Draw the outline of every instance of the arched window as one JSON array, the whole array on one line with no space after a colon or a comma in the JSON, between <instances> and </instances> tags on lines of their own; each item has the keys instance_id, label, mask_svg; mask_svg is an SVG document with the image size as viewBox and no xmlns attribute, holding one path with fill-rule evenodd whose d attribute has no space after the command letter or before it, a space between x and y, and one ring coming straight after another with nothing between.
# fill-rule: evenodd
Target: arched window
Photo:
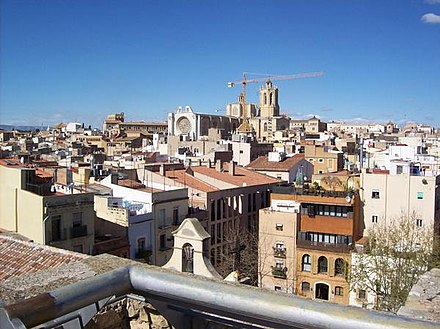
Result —
<instances>
[{"instance_id":1,"label":"arched window","mask_svg":"<svg viewBox=\"0 0 440 329\"><path fill-rule=\"evenodd\" d=\"M301 290L304 292L310 291L310 283L308 282L302 282L301 286Z\"/></svg>"},{"instance_id":2,"label":"arched window","mask_svg":"<svg viewBox=\"0 0 440 329\"><path fill-rule=\"evenodd\" d=\"M335 276L342 276L344 275L345 267L345 261L341 258L339 258L335 260L335 265L334 269L335 273Z\"/></svg>"},{"instance_id":3,"label":"arched window","mask_svg":"<svg viewBox=\"0 0 440 329\"><path fill-rule=\"evenodd\" d=\"M268 126L267 122L265 122L263 126L263 131L266 132L267 132Z\"/></svg>"},{"instance_id":4,"label":"arched window","mask_svg":"<svg viewBox=\"0 0 440 329\"><path fill-rule=\"evenodd\" d=\"M306 254L304 254L302 258L302 271L305 271L310 272L311 270L311 259L310 255Z\"/></svg>"},{"instance_id":5,"label":"arched window","mask_svg":"<svg viewBox=\"0 0 440 329\"><path fill-rule=\"evenodd\" d=\"M193 273L193 259L194 249L192 245L187 243L183 245L182 252L182 272L188 272Z\"/></svg>"},{"instance_id":6,"label":"arched window","mask_svg":"<svg viewBox=\"0 0 440 329\"><path fill-rule=\"evenodd\" d=\"M322 256L318 258L318 273L326 273L328 269L328 262L326 257Z\"/></svg>"}]
</instances>

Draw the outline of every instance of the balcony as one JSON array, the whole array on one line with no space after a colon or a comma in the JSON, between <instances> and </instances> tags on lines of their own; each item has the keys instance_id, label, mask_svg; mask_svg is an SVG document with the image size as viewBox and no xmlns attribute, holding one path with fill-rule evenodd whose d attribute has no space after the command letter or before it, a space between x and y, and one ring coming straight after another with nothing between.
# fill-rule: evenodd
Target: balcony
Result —
<instances>
[{"instance_id":1,"label":"balcony","mask_svg":"<svg viewBox=\"0 0 440 329\"><path fill-rule=\"evenodd\" d=\"M80 226L75 226L71 228L71 238L75 238L87 236L87 225L82 225Z\"/></svg>"},{"instance_id":2,"label":"balcony","mask_svg":"<svg viewBox=\"0 0 440 329\"><path fill-rule=\"evenodd\" d=\"M286 279L287 277L287 273L286 275L287 269L287 267L281 268L283 267L273 266L272 269L272 275L277 278L278 278Z\"/></svg>"},{"instance_id":3,"label":"balcony","mask_svg":"<svg viewBox=\"0 0 440 329\"><path fill-rule=\"evenodd\" d=\"M319 242L304 240L298 238L297 243L297 247L300 248L316 250L325 251L330 251L337 252L346 253L350 252L353 248L353 247L354 246L345 244L337 243L333 243Z\"/></svg>"},{"instance_id":4,"label":"balcony","mask_svg":"<svg viewBox=\"0 0 440 329\"><path fill-rule=\"evenodd\" d=\"M286 248L284 247L278 247L274 246L273 248L274 252L274 257L281 258L286 258Z\"/></svg>"}]
</instances>

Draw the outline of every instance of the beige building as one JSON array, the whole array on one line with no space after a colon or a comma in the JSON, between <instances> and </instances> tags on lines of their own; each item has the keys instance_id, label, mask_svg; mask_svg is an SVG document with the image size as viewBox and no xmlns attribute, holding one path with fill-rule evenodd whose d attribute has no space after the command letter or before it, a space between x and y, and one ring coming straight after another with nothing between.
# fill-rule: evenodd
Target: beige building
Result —
<instances>
[{"instance_id":1,"label":"beige building","mask_svg":"<svg viewBox=\"0 0 440 329\"><path fill-rule=\"evenodd\" d=\"M292 201L277 200L272 198L270 208L260 209L259 228L259 247L258 264L259 286L267 289L292 293L295 291L296 266L295 266L297 223L300 204L296 202Z\"/></svg>"},{"instance_id":2,"label":"beige building","mask_svg":"<svg viewBox=\"0 0 440 329\"><path fill-rule=\"evenodd\" d=\"M361 198L364 205L364 222L365 230L379 223L402 216L412 216L413 213L416 216L414 225L431 229L437 234L439 233L440 213L440 191L439 187L440 183L440 176L418 176L407 174L390 175L388 171L378 170L367 171L363 170L361 174Z\"/></svg>"},{"instance_id":3,"label":"beige building","mask_svg":"<svg viewBox=\"0 0 440 329\"><path fill-rule=\"evenodd\" d=\"M246 103L243 110L243 96L244 95L240 94L236 103L229 103L226 107L226 116L231 117L233 117L241 120L243 117L250 118L255 117L257 112L255 104L250 103Z\"/></svg>"},{"instance_id":4,"label":"beige building","mask_svg":"<svg viewBox=\"0 0 440 329\"><path fill-rule=\"evenodd\" d=\"M350 197L344 193L330 192L326 195L316 195L305 190L297 190L289 186L278 186L273 189L271 197L271 208L262 210L262 217L260 221L260 258L263 264L273 263L271 272L266 272L260 276L262 287L290 292L309 298L348 304L350 288L346 278L346 270L350 267L353 244L360 237L359 232L360 216L359 199L356 194ZM270 248L274 249L274 255L270 257ZM282 216L276 213L281 212Z\"/></svg>"},{"instance_id":5,"label":"beige building","mask_svg":"<svg viewBox=\"0 0 440 329\"><path fill-rule=\"evenodd\" d=\"M91 254L94 242L94 220L93 193L66 194L51 192L52 176L38 169L25 167L10 160L2 160L0 164L0 227L19 233L36 242L74 251Z\"/></svg>"},{"instance_id":6,"label":"beige building","mask_svg":"<svg viewBox=\"0 0 440 329\"><path fill-rule=\"evenodd\" d=\"M341 171L343 169L344 163L343 152L331 150L327 147L312 145L305 145L305 159L314 165L314 174L321 174L325 173Z\"/></svg>"},{"instance_id":7,"label":"beige building","mask_svg":"<svg viewBox=\"0 0 440 329\"><path fill-rule=\"evenodd\" d=\"M304 159L304 154L297 154L291 157L286 157L283 153L275 152L271 152L266 156L260 156L245 167L247 168L272 177L277 178L289 183L293 183L297 179L301 180L302 184L305 177L309 179L313 176L313 165Z\"/></svg>"},{"instance_id":8,"label":"beige building","mask_svg":"<svg viewBox=\"0 0 440 329\"><path fill-rule=\"evenodd\" d=\"M290 129L293 130L299 130L303 131L307 133L318 134L319 132L323 132L327 130L327 124L315 116L312 116L311 118L304 120L290 120Z\"/></svg>"},{"instance_id":9,"label":"beige building","mask_svg":"<svg viewBox=\"0 0 440 329\"><path fill-rule=\"evenodd\" d=\"M124 112L108 115L103 124L103 131L106 136L111 137L116 137L122 133L135 132L142 133L148 135L156 133L164 135L167 135L168 125L166 122L142 122L144 121L136 122L137 121L129 122L125 122L125 117Z\"/></svg>"}]
</instances>

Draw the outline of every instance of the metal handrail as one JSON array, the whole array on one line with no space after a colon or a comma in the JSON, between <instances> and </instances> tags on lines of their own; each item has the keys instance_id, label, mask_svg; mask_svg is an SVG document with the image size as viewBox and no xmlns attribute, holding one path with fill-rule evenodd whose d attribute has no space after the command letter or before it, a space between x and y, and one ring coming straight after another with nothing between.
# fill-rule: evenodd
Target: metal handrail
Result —
<instances>
[{"instance_id":1,"label":"metal handrail","mask_svg":"<svg viewBox=\"0 0 440 329\"><path fill-rule=\"evenodd\" d=\"M181 314L194 314L206 319L216 319L215 322L235 323L239 326L245 323L250 327L287 328L330 328L388 329L407 328L418 329L439 328L438 323L417 320L385 313L325 302L318 302L288 294L274 292L253 287L223 282L146 265L137 265L122 268L81 281L17 303L0 308L0 315L8 314L9 322L4 327L17 328L13 323L22 323L27 327L33 327L82 308L110 296L122 296L132 292L143 296L151 303L177 328L184 328L185 322L173 322L176 318L166 313L179 308ZM0 321L6 321L5 317L0 317ZM186 317L182 316L179 320L183 321Z\"/></svg>"}]
</instances>

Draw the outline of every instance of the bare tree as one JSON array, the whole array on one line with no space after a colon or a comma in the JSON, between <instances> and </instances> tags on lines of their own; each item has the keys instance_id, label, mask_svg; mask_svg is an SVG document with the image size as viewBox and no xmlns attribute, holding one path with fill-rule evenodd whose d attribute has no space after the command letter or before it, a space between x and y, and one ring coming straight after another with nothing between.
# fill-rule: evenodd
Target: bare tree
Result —
<instances>
[{"instance_id":1,"label":"bare tree","mask_svg":"<svg viewBox=\"0 0 440 329\"><path fill-rule=\"evenodd\" d=\"M271 268L267 266L264 261L265 253L257 252L263 248L267 248L266 244L263 243L265 239L264 237L260 240L256 229L251 230L241 227L238 223L228 227L226 231L223 232L223 239L224 245L222 249L221 257L220 261L215 268L221 276L225 277L233 271L238 271L242 277L248 277L250 280L250 284L257 286L261 278L272 272Z\"/></svg>"},{"instance_id":2,"label":"bare tree","mask_svg":"<svg viewBox=\"0 0 440 329\"><path fill-rule=\"evenodd\" d=\"M438 249L434 248L434 239L432 229L418 227L416 214L407 215L403 214L397 218L387 221L383 220L384 224L377 224L372 228L368 230L368 238L363 248L358 248L353 255L352 267L348 276L352 289L362 289L375 296L373 308L396 313L405 302L411 289L423 273L427 271L432 261L438 258Z\"/></svg>"}]
</instances>

